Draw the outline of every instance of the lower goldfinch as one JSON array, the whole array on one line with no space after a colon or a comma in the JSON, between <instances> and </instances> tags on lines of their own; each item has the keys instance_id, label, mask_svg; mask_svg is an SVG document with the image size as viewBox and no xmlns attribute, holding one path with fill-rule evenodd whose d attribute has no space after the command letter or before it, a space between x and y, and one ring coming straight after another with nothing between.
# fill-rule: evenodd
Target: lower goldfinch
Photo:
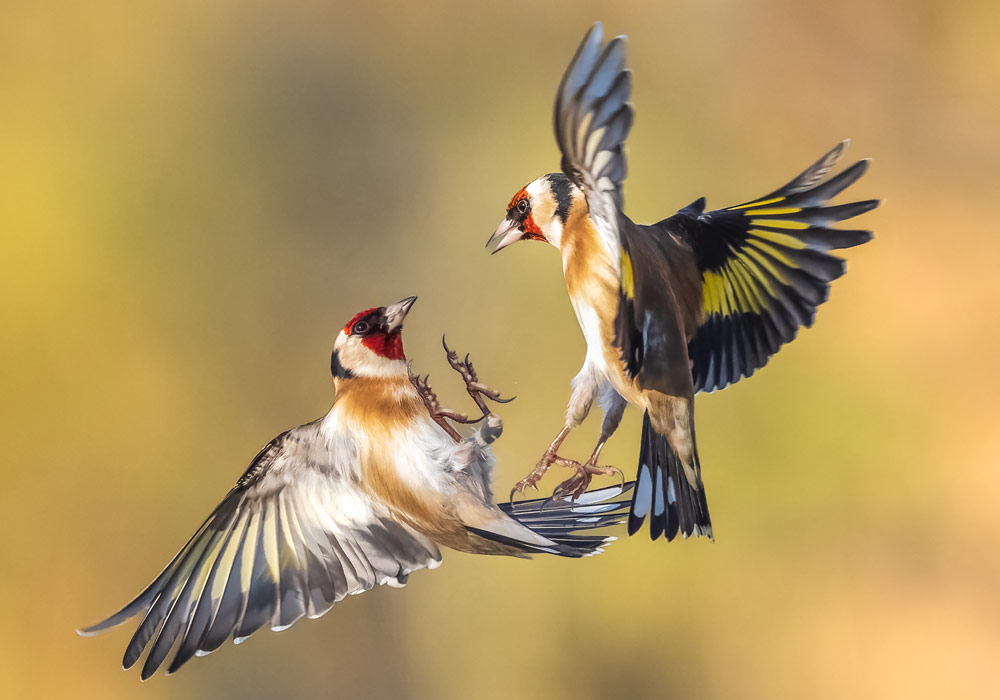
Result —
<instances>
[{"instance_id":1,"label":"lower goldfinch","mask_svg":"<svg viewBox=\"0 0 1000 700\"><path fill-rule=\"evenodd\" d=\"M577 502L563 501L540 511L539 504L493 505L491 489L492 455L488 446L503 430L499 418L488 411L483 397L500 400L498 395L480 383L470 363L449 350L448 360L465 378L468 391L483 411L482 425L471 437L463 438L446 421L475 422L440 407L426 380L410 375L403 353L401 327L415 296L395 304L358 313L338 334L330 365L336 392L332 408L324 417L281 434L261 450L232 490L160 575L128 605L102 622L80 631L84 635L97 634L139 615L142 619L125 652L123 666L130 669L149 646L141 676L143 681L157 671L176 642L178 649L167 670L170 674L195 655L204 655L218 648L230 634L238 644L261 627L283 630L304 616L319 617L347 595L361 593L378 585L403 586L412 571L439 566L441 545L469 553L521 556L544 552L575 558L599 552L612 537L574 532L623 522L625 502L611 500L624 489L596 490Z\"/></svg>"}]
</instances>

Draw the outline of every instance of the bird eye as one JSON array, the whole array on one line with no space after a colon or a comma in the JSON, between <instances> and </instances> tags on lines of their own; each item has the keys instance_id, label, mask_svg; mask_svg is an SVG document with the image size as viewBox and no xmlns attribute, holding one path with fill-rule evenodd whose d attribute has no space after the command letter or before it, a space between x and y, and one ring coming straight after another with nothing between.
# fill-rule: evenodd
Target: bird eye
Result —
<instances>
[{"instance_id":1,"label":"bird eye","mask_svg":"<svg viewBox=\"0 0 1000 700\"><path fill-rule=\"evenodd\" d=\"M529 208L529 203L527 199L521 199L517 204L517 208L520 213L523 214L527 212Z\"/></svg>"},{"instance_id":2,"label":"bird eye","mask_svg":"<svg viewBox=\"0 0 1000 700\"><path fill-rule=\"evenodd\" d=\"M359 321L352 327L352 334L363 334L369 330L369 324L364 321Z\"/></svg>"}]
</instances>

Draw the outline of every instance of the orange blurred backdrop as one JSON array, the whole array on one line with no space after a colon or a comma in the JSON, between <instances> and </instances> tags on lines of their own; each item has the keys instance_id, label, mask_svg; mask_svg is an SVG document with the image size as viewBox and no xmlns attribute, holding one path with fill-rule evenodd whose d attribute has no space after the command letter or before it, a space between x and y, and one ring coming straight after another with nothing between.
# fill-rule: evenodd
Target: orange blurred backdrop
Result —
<instances>
[{"instance_id":1,"label":"orange blurred backdrop","mask_svg":"<svg viewBox=\"0 0 1000 700\"><path fill-rule=\"evenodd\" d=\"M11 697L593 698L994 698L999 696L1000 407L1000 285L995 207L1000 189L1000 5L995 2L638 2L376 3L321 2L95 3L6 3L0 10L0 297L4 515L0 695ZM482 248L514 190L559 164L550 125L553 90L582 33L594 19L629 37L637 119L629 144L628 212L636 221L655 221L704 194L712 207L744 201L781 185L845 136L854 139L848 157L874 157L873 169L851 192L886 202L859 222L876 231L875 242L849 252L849 270L810 329L752 379L698 400L700 448L718 540L665 543L635 537L585 561L488 559L447 552L440 571L415 573L405 591L376 590L281 634L263 633L143 686L118 666L129 631L81 640L73 629L110 613L148 582L221 498L261 445L279 432L324 413L331 400L328 355L337 330L358 309L420 295L407 327L406 353L452 405L463 406L463 393L441 356L440 335L473 356L483 379L519 400L504 408L496 491L503 492L529 468L558 427L584 347L551 249L525 244L491 259ZM631 473L638 447L638 417L631 412L604 456ZM569 448L582 456L597 436L594 417Z\"/></svg>"}]
</instances>

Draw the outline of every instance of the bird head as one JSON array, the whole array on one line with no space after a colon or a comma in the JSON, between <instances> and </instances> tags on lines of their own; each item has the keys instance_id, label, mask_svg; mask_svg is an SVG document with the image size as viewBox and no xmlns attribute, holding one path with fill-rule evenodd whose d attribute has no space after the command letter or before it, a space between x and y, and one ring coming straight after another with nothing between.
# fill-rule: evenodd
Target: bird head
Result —
<instances>
[{"instance_id":1,"label":"bird head","mask_svg":"<svg viewBox=\"0 0 1000 700\"><path fill-rule=\"evenodd\" d=\"M336 339L331 359L331 371L335 379L344 379L357 376L372 377L385 377L406 376L407 372L403 350L401 332L404 319L418 297L412 296L392 305L365 310L355 315L343 328Z\"/></svg>"},{"instance_id":2,"label":"bird head","mask_svg":"<svg viewBox=\"0 0 1000 700\"><path fill-rule=\"evenodd\" d=\"M538 178L517 192L508 204L506 216L487 243L487 247L493 247L492 254L497 252L517 241L524 240L534 240L545 241L559 248L563 228L573 213L581 206L585 207L586 203L582 191L563 173L553 173Z\"/></svg>"}]
</instances>

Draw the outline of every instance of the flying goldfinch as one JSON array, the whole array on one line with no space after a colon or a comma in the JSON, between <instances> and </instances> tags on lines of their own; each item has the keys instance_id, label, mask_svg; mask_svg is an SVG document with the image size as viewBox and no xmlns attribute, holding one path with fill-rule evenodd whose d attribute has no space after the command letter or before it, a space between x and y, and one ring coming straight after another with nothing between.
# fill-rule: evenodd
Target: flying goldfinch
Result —
<instances>
[{"instance_id":1,"label":"flying goldfinch","mask_svg":"<svg viewBox=\"0 0 1000 700\"><path fill-rule=\"evenodd\" d=\"M693 394L723 388L755 372L802 328L813 323L817 306L827 300L830 282L845 273L845 262L828 251L859 245L871 239L871 231L835 229L830 225L876 208L877 199L825 207L825 203L860 178L869 166L865 159L830 177L848 144L844 141L783 187L747 203L707 212L704 197L654 225L637 225L624 214L622 187L626 174L625 141L633 122L625 36L604 43L599 22L586 34L564 75L556 95L554 117L556 139L562 154L561 172L542 176L514 194L504 219L488 243L494 253L520 240L546 241L560 251L566 288L587 344L585 363L574 379L565 424L530 474L515 486L515 492L534 487L552 463L573 467L576 473L555 489L555 496L582 494L593 476L617 471L597 464L601 450L618 425L628 402L644 412L637 480L627 527L633 535L649 515L651 537L713 536L695 440ZM584 420L595 400L604 412L601 436L590 458L583 463L561 457L558 452L567 434Z\"/></svg>"},{"instance_id":2,"label":"flying goldfinch","mask_svg":"<svg viewBox=\"0 0 1000 700\"><path fill-rule=\"evenodd\" d=\"M479 381L472 364L448 349L448 360L464 377L468 392L483 411L482 426L465 439L447 421L477 422L440 407L425 378L410 376L403 352L401 328L415 296L395 304L358 313L338 334L330 363L336 392L332 408L324 417L281 434L261 450L232 490L163 571L146 589L117 613L79 633L93 635L140 615L141 621L125 651L123 666L130 669L149 646L141 676L143 681L157 671L176 642L177 650L167 672L173 673L194 655L204 655L218 648L230 634L238 644L261 627L284 630L304 616L319 617L347 595L362 593L378 585L403 586L412 571L436 567L441 561L440 545L471 553L522 556L543 552L575 558L600 552L610 537L576 532L623 522L627 503L612 500L622 489L595 490L576 503L566 500L540 511L538 502L492 505L491 476L494 461L488 445L499 436L503 426L484 401L502 399Z\"/></svg>"}]
</instances>

